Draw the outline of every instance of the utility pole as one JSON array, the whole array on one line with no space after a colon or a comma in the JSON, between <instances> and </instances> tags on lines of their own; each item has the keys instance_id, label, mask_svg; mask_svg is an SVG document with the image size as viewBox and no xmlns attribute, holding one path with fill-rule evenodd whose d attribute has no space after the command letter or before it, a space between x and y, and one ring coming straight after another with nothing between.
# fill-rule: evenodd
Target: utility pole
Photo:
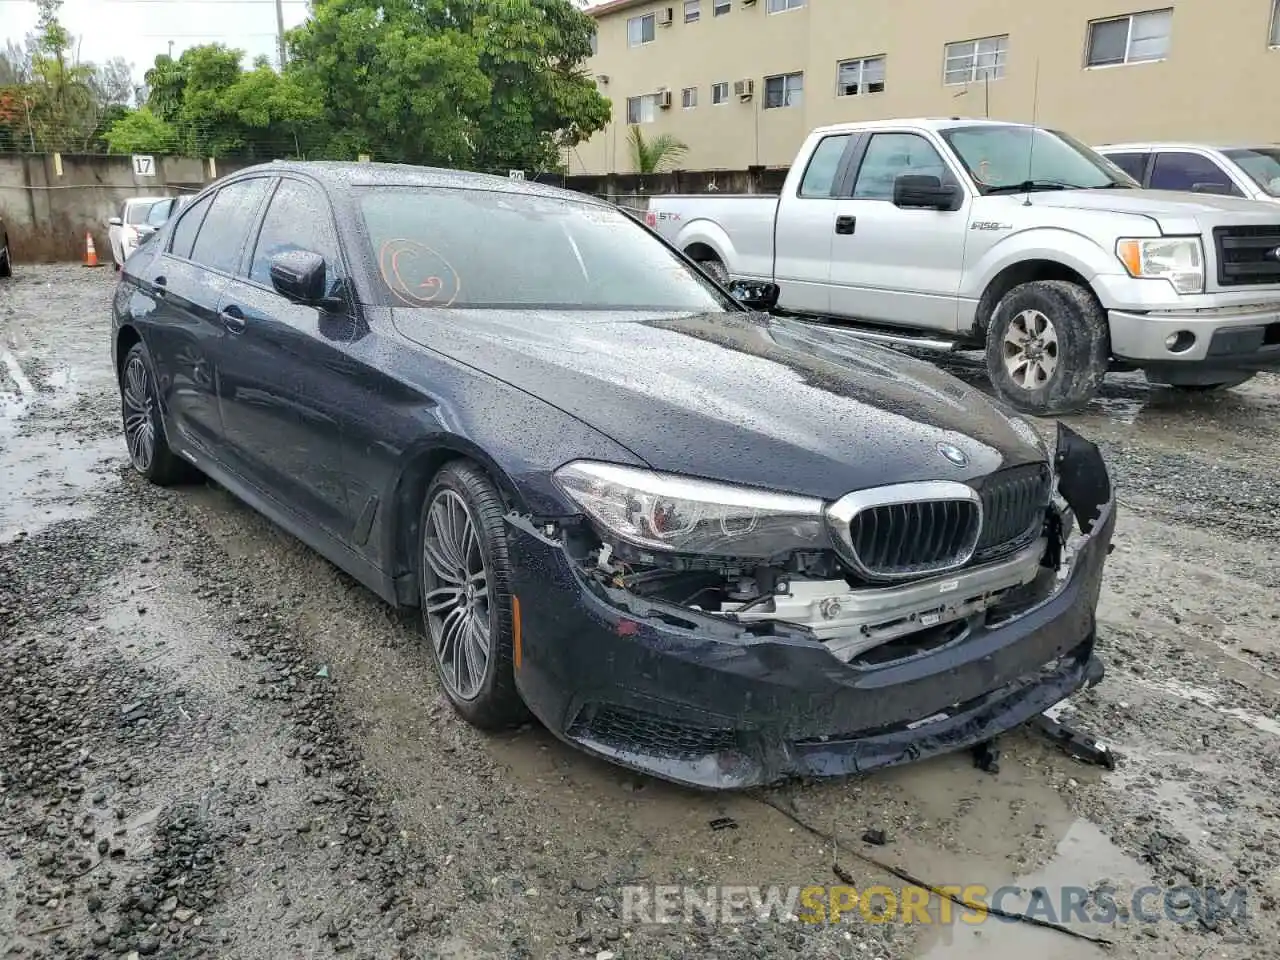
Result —
<instances>
[{"instance_id":1,"label":"utility pole","mask_svg":"<svg viewBox=\"0 0 1280 960\"><path fill-rule=\"evenodd\" d=\"M284 34L283 0L275 0L277 24L277 38L279 67L282 72L286 62L286 48Z\"/></svg>"}]
</instances>

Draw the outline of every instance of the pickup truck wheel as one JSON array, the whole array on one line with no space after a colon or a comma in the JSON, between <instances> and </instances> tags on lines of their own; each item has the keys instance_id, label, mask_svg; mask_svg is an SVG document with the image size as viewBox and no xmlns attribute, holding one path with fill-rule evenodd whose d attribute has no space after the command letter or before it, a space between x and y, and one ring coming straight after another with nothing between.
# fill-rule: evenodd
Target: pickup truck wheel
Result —
<instances>
[{"instance_id":1,"label":"pickup truck wheel","mask_svg":"<svg viewBox=\"0 0 1280 960\"><path fill-rule=\"evenodd\" d=\"M703 270L719 283L723 285L727 284L729 280L729 273L724 263L715 257L698 261Z\"/></svg>"},{"instance_id":2,"label":"pickup truck wheel","mask_svg":"<svg viewBox=\"0 0 1280 960\"><path fill-rule=\"evenodd\" d=\"M1001 299L994 312L987 331L986 358L990 379L998 395L1020 411L1038 415L1051 415L1077 410L1096 394L1109 365L1109 343L1107 321L1103 309L1089 290L1073 282L1049 280L1027 282L1014 288Z\"/></svg>"}]
</instances>

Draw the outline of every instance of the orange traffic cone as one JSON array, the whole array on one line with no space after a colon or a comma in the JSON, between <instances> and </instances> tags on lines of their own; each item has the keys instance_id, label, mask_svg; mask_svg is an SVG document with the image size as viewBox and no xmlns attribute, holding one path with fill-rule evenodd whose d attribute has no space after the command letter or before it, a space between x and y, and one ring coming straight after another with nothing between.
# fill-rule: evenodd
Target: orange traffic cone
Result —
<instances>
[{"instance_id":1,"label":"orange traffic cone","mask_svg":"<svg viewBox=\"0 0 1280 960\"><path fill-rule=\"evenodd\" d=\"M92 234L86 231L86 251L85 255L84 266L89 267L97 267L101 265L98 259Z\"/></svg>"}]
</instances>

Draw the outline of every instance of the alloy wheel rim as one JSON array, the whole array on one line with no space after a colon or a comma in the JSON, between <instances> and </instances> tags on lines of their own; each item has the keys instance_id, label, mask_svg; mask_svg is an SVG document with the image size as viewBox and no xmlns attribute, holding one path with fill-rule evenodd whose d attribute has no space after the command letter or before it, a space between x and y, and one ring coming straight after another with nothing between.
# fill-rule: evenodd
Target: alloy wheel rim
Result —
<instances>
[{"instance_id":1,"label":"alloy wheel rim","mask_svg":"<svg viewBox=\"0 0 1280 960\"><path fill-rule=\"evenodd\" d=\"M150 386L150 377L142 358L135 353L127 362L123 378L122 391L124 405L125 435L131 461L136 470L144 472L149 469L154 459L155 449L155 429L153 411L153 396Z\"/></svg>"},{"instance_id":2,"label":"alloy wheel rim","mask_svg":"<svg viewBox=\"0 0 1280 960\"><path fill-rule=\"evenodd\" d=\"M1059 346L1055 328L1051 320L1041 311L1034 309L1027 309L1016 315L1010 323L1003 338L1003 357L1006 370L1012 380L1023 389L1032 390L1043 387L1055 374L1059 360Z\"/></svg>"},{"instance_id":3,"label":"alloy wheel rim","mask_svg":"<svg viewBox=\"0 0 1280 960\"><path fill-rule=\"evenodd\" d=\"M460 495L450 489L441 489L431 500L426 513L423 554L425 577L424 606L430 637L438 659L442 679L451 694L462 700L473 700L480 693L487 671L491 648L492 609L489 573L481 547L479 531L471 510Z\"/></svg>"}]
</instances>

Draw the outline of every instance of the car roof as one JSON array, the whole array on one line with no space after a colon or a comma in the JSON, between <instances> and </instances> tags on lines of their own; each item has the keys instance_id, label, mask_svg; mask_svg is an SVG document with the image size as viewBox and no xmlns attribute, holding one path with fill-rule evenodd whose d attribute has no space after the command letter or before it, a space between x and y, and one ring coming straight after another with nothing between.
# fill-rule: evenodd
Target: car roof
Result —
<instances>
[{"instance_id":1,"label":"car roof","mask_svg":"<svg viewBox=\"0 0 1280 960\"><path fill-rule=\"evenodd\" d=\"M493 191L560 198L582 202L591 202L603 206L607 204L589 195L531 181L473 172L405 164L339 161L284 161L276 160L237 171L237 175L292 172L309 176L330 188L381 186L413 186Z\"/></svg>"},{"instance_id":2,"label":"car roof","mask_svg":"<svg viewBox=\"0 0 1280 960\"><path fill-rule=\"evenodd\" d=\"M1272 147L1276 145L1261 143L1211 143L1180 141L1147 141L1141 142L1112 143L1095 145L1094 149L1100 151L1176 150L1196 150L1219 151L1235 149L1251 149L1265 147Z\"/></svg>"}]
</instances>

